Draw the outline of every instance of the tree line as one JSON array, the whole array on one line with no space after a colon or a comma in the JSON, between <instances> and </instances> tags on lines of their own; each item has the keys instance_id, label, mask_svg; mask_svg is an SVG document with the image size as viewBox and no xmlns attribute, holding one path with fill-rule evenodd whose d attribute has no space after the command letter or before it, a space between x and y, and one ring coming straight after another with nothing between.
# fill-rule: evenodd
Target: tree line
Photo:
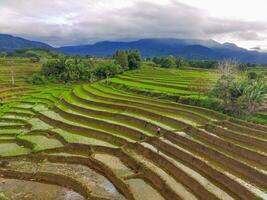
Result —
<instances>
[{"instance_id":1,"label":"tree line","mask_svg":"<svg viewBox=\"0 0 267 200\"><path fill-rule=\"evenodd\" d=\"M192 81L188 86L189 90L196 91L198 95L196 99L192 99L193 103L200 106L204 106L213 109L232 115L251 115L266 107L267 105L264 105L267 92L266 74L253 71L250 71L249 68L256 67L256 65L245 63L240 63L234 60L217 61L197 60L186 60L182 58L176 58L172 56L165 57L155 57L151 60L159 67L164 68L171 68L190 67L210 69L215 69L219 73L220 77L212 89L207 89L208 82L205 78L199 77ZM205 100L200 97L204 93L208 97Z\"/></svg>"},{"instance_id":2,"label":"tree line","mask_svg":"<svg viewBox=\"0 0 267 200\"><path fill-rule=\"evenodd\" d=\"M169 56L165 57L155 57L151 60L160 67L163 68L174 68L187 67L204 68L208 69L215 68L218 63L218 61L206 60L187 60L181 57L175 58L177 57L172 56Z\"/></svg>"},{"instance_id":3,"label":"tree line","mask_svg":"<svg viewBox=\"0 0 267 200\"><path fill-rule=\"evenodd\" d=\"M158 66L162 68L171 68L190 67L196 68L211 69L216 69L217 67L221 62L222 61L208 60L191 60L185 59L181 57L175 58L177 57L171 56L166 56L164 57L156 57L152 58L152 61ZM244 63L238 63L238 65L237 67L242 71L246 70L247 69L255 67L267 67L267 64L262 64Z\"/></svg>"},{"instance_id":4,"label":"tree line","mask_svg":"<svg viewBox=\"0 0 267 200\"><path fill-rule=\"evenodd\" d=\"M49 58L43 65L42 63L41 72L32 76L29 80L30 83L37 84L44 84L51 81L56 82L65 82L63 83L71 82L88 81L92 82L112 77L123 72L124 71L138 69L141 65L141 61L142 63L140 52L136 51L118 51L114 54L113 59L88 59L80 57L70 57L64 56L57 58Z\"/></svg>"}]
</instances>

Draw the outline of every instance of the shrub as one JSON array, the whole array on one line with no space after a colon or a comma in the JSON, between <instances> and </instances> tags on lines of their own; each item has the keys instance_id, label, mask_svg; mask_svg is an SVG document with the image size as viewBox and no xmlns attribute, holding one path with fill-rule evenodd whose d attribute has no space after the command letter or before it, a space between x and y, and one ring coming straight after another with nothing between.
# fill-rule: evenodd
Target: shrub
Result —
<instances>
[{"instance_id":1,"label":"shrub","mask_svg":"<svg viewBox=\"0 0 267 200\"><path fill-rule=\"evenodd\" d=\"M114 58L116 63L120 65L122 68L126 70L130 68L129 67L128 55L126 51L118 51L120 50L116 51L116 52L113 57Z\"/></svg>"},{"instance_id":2,"label":"shrub","mask_svg":"<svg viewBox=\"0 0 267 200\"><path fill-rule=\"evenodd\" d=\"M181 63L175 61L177 60L172 56L167 56L169 57L157 57L153 58L153 62L159 65L160 67L165 68L175 68L178 66L176 65Z\"/></svg>"},{"instance_id":3,"label":"shrub","mask_svg":"<svg viewBox=\"0 0 267 200\"><path fill-rule=\"evenodd\" d=\"M204 60L188 60L187 63L188 66L196 68L200 68L211 69L216 68L217 64L218 66L218 61Z\"/></svg>"},{"instance_id":4,"label":"shrub","mask_svg":"<svg viewBox=\"0 0 267 200\"><path fill-rule=\"evenodd\" d=\"M119 64L122 68L124 70L128 70L128 69L132 70L137 69L141 66L141 56L139 51L121 51L117 50L113 57L115 60L116 64Z\"/></svg>"},{"instance_id":5,"label":"shrub","mask_svg":"<svg viewBox=\"0 0 267 200\"><path fill-rule=\"evenodd\" d=\"M141 59L140 52L136 51L132 51L128 52L128 61L129 65L128 63L129 70L132 70L140 68L141 64Z\"/></svg>"},{"instance_id":6,"label":"shrub","mask_svg":"<svg viewBox=\"0 0 267 200\"><path fill-rule=\"evenodd\" d=\"M113 77L117 74L122 73L123 70L122 69L120 65L116 64L113 62L103 62L97 65L99 65L99 66L95 68L94 72L93 72L95 76L99 79L103 79Z\"/></svg>"},{"instance_id":7,"label":"shrub","mask_svg":"<svg viewBox=\"0 0 267 200\"><path fill-rule=\"evenodd\" d=\"M247 78L240 80L230 75L223 75L217 82L212 92L216 98L222 100L222 104L224 111L229 112L240 115L249 115L255 113L260 107L264 100L266 92L266 82L262 79L251 80Z\"/></svg>"},{"instance_id":8,"label":"shrub","mask_svg":"<svg viewBox=\"0 0 267 200\"><path fill-rule=\"evenodd\" d=\"M2 193L0 193L0 200L9 200L9 198L8 198Z\"/></svg>"},{"instance_id":9,"label":"shrub","mask_svg":"<svg viewBox=\"0 0 267 200\"><path fill-rule=\"evenodd\" d=\"M39 85L46 84L48 82L47 78L43 75L37 74L35 74L27 81L32 84Z\"/></svg>"},{"instance_id":10,"label":"shrub","mask_svg":"<svg viewBox=\"0 0 267 200\"><path fill-rule=\"evenodd\" d=\"M56 78L58 78L63 71L64 71L65 65L65 59L61 58L62 59L50 59L45 63L43 64L41 69L41 73L46 76L52 76Z\"/></svg>"},{"instance_id":11,"label":"shrub","mask_svg":"<svg viewBox=\"0 0 267 200\"><path fill-rule=\"evenodd\" d=\"M258 74L255 72L249 72L247 75L249 80L254 80L258 78Z\"/></svg>"}]
</instances>

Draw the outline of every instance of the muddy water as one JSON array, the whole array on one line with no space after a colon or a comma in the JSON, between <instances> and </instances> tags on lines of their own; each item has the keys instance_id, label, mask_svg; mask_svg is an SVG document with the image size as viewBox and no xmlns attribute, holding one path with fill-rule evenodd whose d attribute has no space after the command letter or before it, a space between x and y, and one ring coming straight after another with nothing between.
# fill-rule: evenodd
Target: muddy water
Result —
<instances>
[{"instance_id":1,"label":"muddy water","mask_svg":"<svg viewBox=\"0 0 267 200\"><path fill-rule=\"evenodd\" d=\"M58 173L62 173L68 176L72 177L81 182L85 184L89 188L91 188L92 192L93 195L100 196L107 198L111 198L120 200L124 200L124 197L119 193L118 192L111 182L109 181L103 176L99 174L87 167L81 165L63 164L54 164L52 165L47 163L41 167L47 171L51 171L50 170Z\"/></svg>"},{"instance_id":2,"label":"muddy water","mask_svg":"<svg viewBox=\"0 0 267 200\"><path fill-rule=\"evenodd\" d=\"M103 163L109 167L120 177L126 177L134 174L133 171L124 165L120 160L120 159L114 156L109 155L105 154L95 154L94 157L96 159Z\"/></svg>"},{"instance_id":3,"label":"muddy water","mask_svg":"<svg viewBox=\"0 0 267 200\"><path fill-rule=\"evenodd\" d=\"M164 198L153 188L144 181L145 180L139 179L130 179L126 181L129 184L134 196L136 200L164 200Z\"/></svg>"},{"instance_id":4,"label":"muddy water","mask_svg":"<svg viewBox=\"0 0 267 200\"><path fill-rule=\"evenodd\" d=\"M168 186L172 189L183 199L197 200L197 198L186 188L181 183L176 181L173 177L168 174L162 169L157 166L149 160L148 160L140 155L133 152L131 152L131 156L135 158L137 160L141 162L148 168L154 172L165 181Z\"/></svg>"},{"instance_id":5,"label":"muddy water","mask_svg":"<svg viewBox=\"0 0 267 200\"><path fill-rule=\"evenodd\" d=\"M92 195L98 196L110 199L123 200L125 199L116 189L112 183L108 179L89 168L85 166L81 165L69 164L53 163L45 161L41 163L36 163L25 160L23 161L10 161L10 167L12 170L16 170L28 172L45 172L64 175L72 178L78 181L83 184L92 191Z\"/></svg>"},{"instance_id":6,"label":"muddy water","mask_svg":"<svg viewBox=\"0 0 267 200\"><path fill-rule=\"evenodd\" d=\"M239 183L239 184L243 186L248 190L255 194L256 195L260 197L260 199L265 199L267 200L267 193L256 187L248 182L245 181L240 178L229 172L225 171L225 169L220 166L213 165L212 167L221 172L225 175ZM190 152L189 152L186 150L179 147L167 140L164 140L164 142L168 143L168 144L176 146L176 148L180 148L179 149L184 151L188 153L189 154L194 155ZM207 165L209 162L210 161L203 159L205 158L200 157L196 155L193 156L195 156L199 159L206 163Z\"/></svg>"},{"instance_id":7,"label":"muddy water","mask_svg":"<svg viewBox=\"0 0 267 200\"><path fill-rule=\"evenodd\" d=\"M165 158L171 162L178 168L186 173L191 176L208 190L216 195L218 198L226 200L233 200L233 198L225 192L215 185L213 183L203 176L196 171L195 171L183 164L165 154L161 152L157 152L160 153L158 154ZM184 150L182 149L169 141L161 138L164 143L168 144L177 148L181 150ZM145 143L143 143L144 146L154 151L158 151L152 145Z\"/></svg>"},{"instance_id":8,"label":"muddy water","mask_svg":"<svg viewBox=\"0 0 267 200\"><path fill-rule=\"evenodd\" d=\"M130 189L134 196L136 200L163 200L164 198L160 195L158 191L157 191L144 181L145 180L134 178L130 178L130 179L123 180L129 185ZM94 157L98 160L104 163L110 167L117 176L123 179L125 176L125 178L130 176L134 174L134 172L126 166L116 157L110 155L104 154L95 154Z\"/></svg>"},{"instance_id":9,"label":"muddy water","mask_svg":"<svg viewBox=\"0 0 267 200\"><path fill-rule=\"evenodd\" d=\"M73 191L71 191L65 188L54 185L47 184L35 182L18 180L12 179L6 179L0 178L0 193L3 192L3 194L11 200L85 200L81 195Z\"/></svg>"}]
</instances>

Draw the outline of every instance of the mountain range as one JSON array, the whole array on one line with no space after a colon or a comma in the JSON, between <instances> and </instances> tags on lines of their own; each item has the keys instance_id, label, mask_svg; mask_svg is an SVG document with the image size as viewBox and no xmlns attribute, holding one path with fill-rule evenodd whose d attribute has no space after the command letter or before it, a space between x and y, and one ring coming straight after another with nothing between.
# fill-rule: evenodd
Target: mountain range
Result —
<instances>
[{"instance_id":1,"label":"mountain range","mask_svg":"<svg viewBox=\"0 0 267 200\"><path fill-rule=\"evenodd\" d=\"M49 45L41 42L33 41L28 40L23 38L17 37L15 37L11 35L4 34L0 34L0 52L6 51L8 52L20 49L31 48L47 48L51 49L54 48Z\"/></svg>"},{"instance_id":2,"label":"mountain range","mask_svg":"<svg viewBox=\"0 0 267 200\"><path fill-rule=\"evenodd\" d=\"M159 39L142 39L135 41L126 42L108 41L99 42L91 45L65 46L65 47L54 48L47 44L40 42L32 41L10 35L0 34L0 51L12 51L24 48L47 48L56 50L69 55L91 55L100 57L103 56L111 56L117 49L126 50L135 49L140 51L143 57L165 56L170 55L178 57L183 57L189 59L214 60L235 59L244 62L267 64L267 53L263 53L256 51L252 51L239 47L232 43L220 43L213 40L178 39L169 38Z\"/></svg>"}]
</instances>

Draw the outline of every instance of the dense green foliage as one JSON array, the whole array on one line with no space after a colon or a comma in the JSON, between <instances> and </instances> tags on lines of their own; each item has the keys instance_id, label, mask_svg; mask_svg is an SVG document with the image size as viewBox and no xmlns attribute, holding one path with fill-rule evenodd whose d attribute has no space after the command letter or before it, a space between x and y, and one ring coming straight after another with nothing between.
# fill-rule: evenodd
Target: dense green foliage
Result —
<instances>
[{"instance_id":1,"label":"dense green foliage","mask_svg":"<svg viewBox=\"0 0 267 200\"><path fill-rule=\"evenodd\" d=\"M9 200L9 198L8 198L2 193L0 193L0 200Z\"/></svg>"},{"instance_id":2,"label":"dense green foliage","mask_svg":"<svg viewBox=\"0 0 267 200\"><path fill-rule=\"evenodd\" d=\"M42 65L40 74L32 76L29 81L34 84L43 84L47 82L47 80L52 80L64 82L68 82L87 81L93 82L99 80L109 78L121 73L126 70L133 70L139 68L141 65L141 57L139 51L117 51L113 57L115 59L89 59L78 57L62 57L54 59L50 59Z\"/></svg>"},{"instance_id":3,"label":"dense green foliage","mask_svg":"<svg viewBox=\"0 0 267 200\"><path fill-rule=\"evenodd\" d=\"M168 57L155 57L151 60L160 67L165 68L172 68L191 67L195 68L212 69L216 69L216 68L220 62L215 60L193 60L185 59L181 57L175 58L177 57L170 56L166 56ZM266 67L267 65L265 64L261 64L243 63L238 63L238 67L237 65L238 70L243 71L245 71L250 68L261 67Z\"/></svg>"},{"instance_id":4,"label":"dense green foliage","mask_svg":"<svg viewBox=\"0 0 267 200\"><path fill-rule=\"evenodd\" d=\"M37 62L42 58L56 58L62 56L62 54L53 50L48 49L44 48L28 48L26 49L21 49L10 52L1 52L0 57L18 57L31 58L34 59L32 60Z\"/></svg>"},{"instance_id":5,"label":"dense green foliage","mask_svg":"<svg viewBox=\"0 0 267 200\"><path fill-rule=\"evenodd\" d=\"M58 59L52 59L45 63L42 67L41 72L44 76L48 77L52 77L58 80L66 82L71 81L84 80L88 80L90 77L90 70L93 66L91 62L87 60L81 60L69 58L62 58Z\"/></svg>"},{"instance_id":6,"label":"dense green foliage","mask_svg":"<svg viewBox=\"0 0 267 200\"><path fill-rule=\"evenodd\" d=\"M254 72L249 72L247 76L241 78L237 76L230 74L226 75L222 75L220 79L217 82L212 92L214 96L220 99L222 103L222 106L225 112L231 112L235 114L242 115L248 115L253 114L258 111L261 107L264 101L265 96L267 93L267 87L266 82L263 77L259 76Z\"/></svg>"},{"instance_id":7,"label":"dense green foliage","mask_svg":"<svg viewBox=\"0 0 267 200\"><path fill-rule=\"evenodd\" d=\"M39 74L35 74L29 78L28 81L28 82L33 84L38 85L46 84L48 82L47 78L43 75Z\"/></svg>"},{"instance_id":8,"label":"dense green foliage","mask_svg":"<svg viewBox=\"0 0 267 200\"><path fill-rule=\"evenodd\" d=\"M153 58L153 62L160 66L160 67L165 68L174 68L178 67L180 63L177 65L175 57L171 56L167 56L169 57L157 57Z\"/></svg>"},{"instance_id":9,"label":"dense green foliage","mask_svg":"<svg viewBox=\"0 0 267 200\"><path fill-rule=\"evenodd\" d=\"M55 59L51 59L44 63L41 70L41 75L50 79L54 79L58 81L68 82L79 81L91 81L91 82L113 76L117 74L122 72L122 68L112 60L93 61L86 59L68 58L64 57L64 58Z\"/></svg>"},{"instance_id":10,"label":"dense green foliage","mask_svg":"<svg viewBox=\"0 0 267 200\"><path fill-rule=\"evenodd\" d=\"M253 71L249 72L247 74L248 79L251 80L258 80L256 79L261 78L261 76L257 73Z\"/></svg>"},{"instance_id":11,"label":"dense green foliage","mask_svg":"<svg viewBox=\"0 0 267 200\"><path fill-rule=\"evenodd\" d=\"M154 63L155 63L161 67L164 68L175 68L186 67L203 68L210 69L215 68L218 63L217 61L205 60L187 60L183 58L176 58L172 56L167 56L169 57L155 57L152 59Z\"/></svg>"},{"instance_id":12,"label":"dense green foliage","mask_svg":"<svg viewBox=\"0 0 267 200\"><path fill-rule=\"evenodd\" d=\"M141 56L139 51L123 51L117 50L113 57L115 59L116 63L120 65L124 70L132 70L140 68L141 64Z\"/></svg>"},{"instance_id":13,"label":"dense green foliage","mask_svg":"<svg viewBox=\"0 0 267 200\"><path fill-rule=\"evenodd\" d=\"M213 69L217 66L218 62L217 61L207 60L187 60L186 62L188 66L198 68Z\"/></svg>"},{"instance_id":14,"label":"dense green foliage","mask_svg":"<svg viewBox=\"0 0 267 200\"><path fill-rule=\"evenodd\" d=\"M127 52L123 51L119 51L120 50L116 51L116 52L113 57L116 61L116 63L118 63L123 69L127 69L129 68L129 64Z\"/></svg>"},{"instance_id":15,"label":"dense green foliage","mask_svg":"<svg viewBox=\"0 0 267 200\"><path fill-rule=\"evenodd\" d=\"M92 72L93 76L98 80L104 79L107 78L113 77L117 74L118 74L122 73L124 69L119 65L114 62L114 60L102 60L95 63L95 67L93 71Z\"/></svg>"}]
</instances>

